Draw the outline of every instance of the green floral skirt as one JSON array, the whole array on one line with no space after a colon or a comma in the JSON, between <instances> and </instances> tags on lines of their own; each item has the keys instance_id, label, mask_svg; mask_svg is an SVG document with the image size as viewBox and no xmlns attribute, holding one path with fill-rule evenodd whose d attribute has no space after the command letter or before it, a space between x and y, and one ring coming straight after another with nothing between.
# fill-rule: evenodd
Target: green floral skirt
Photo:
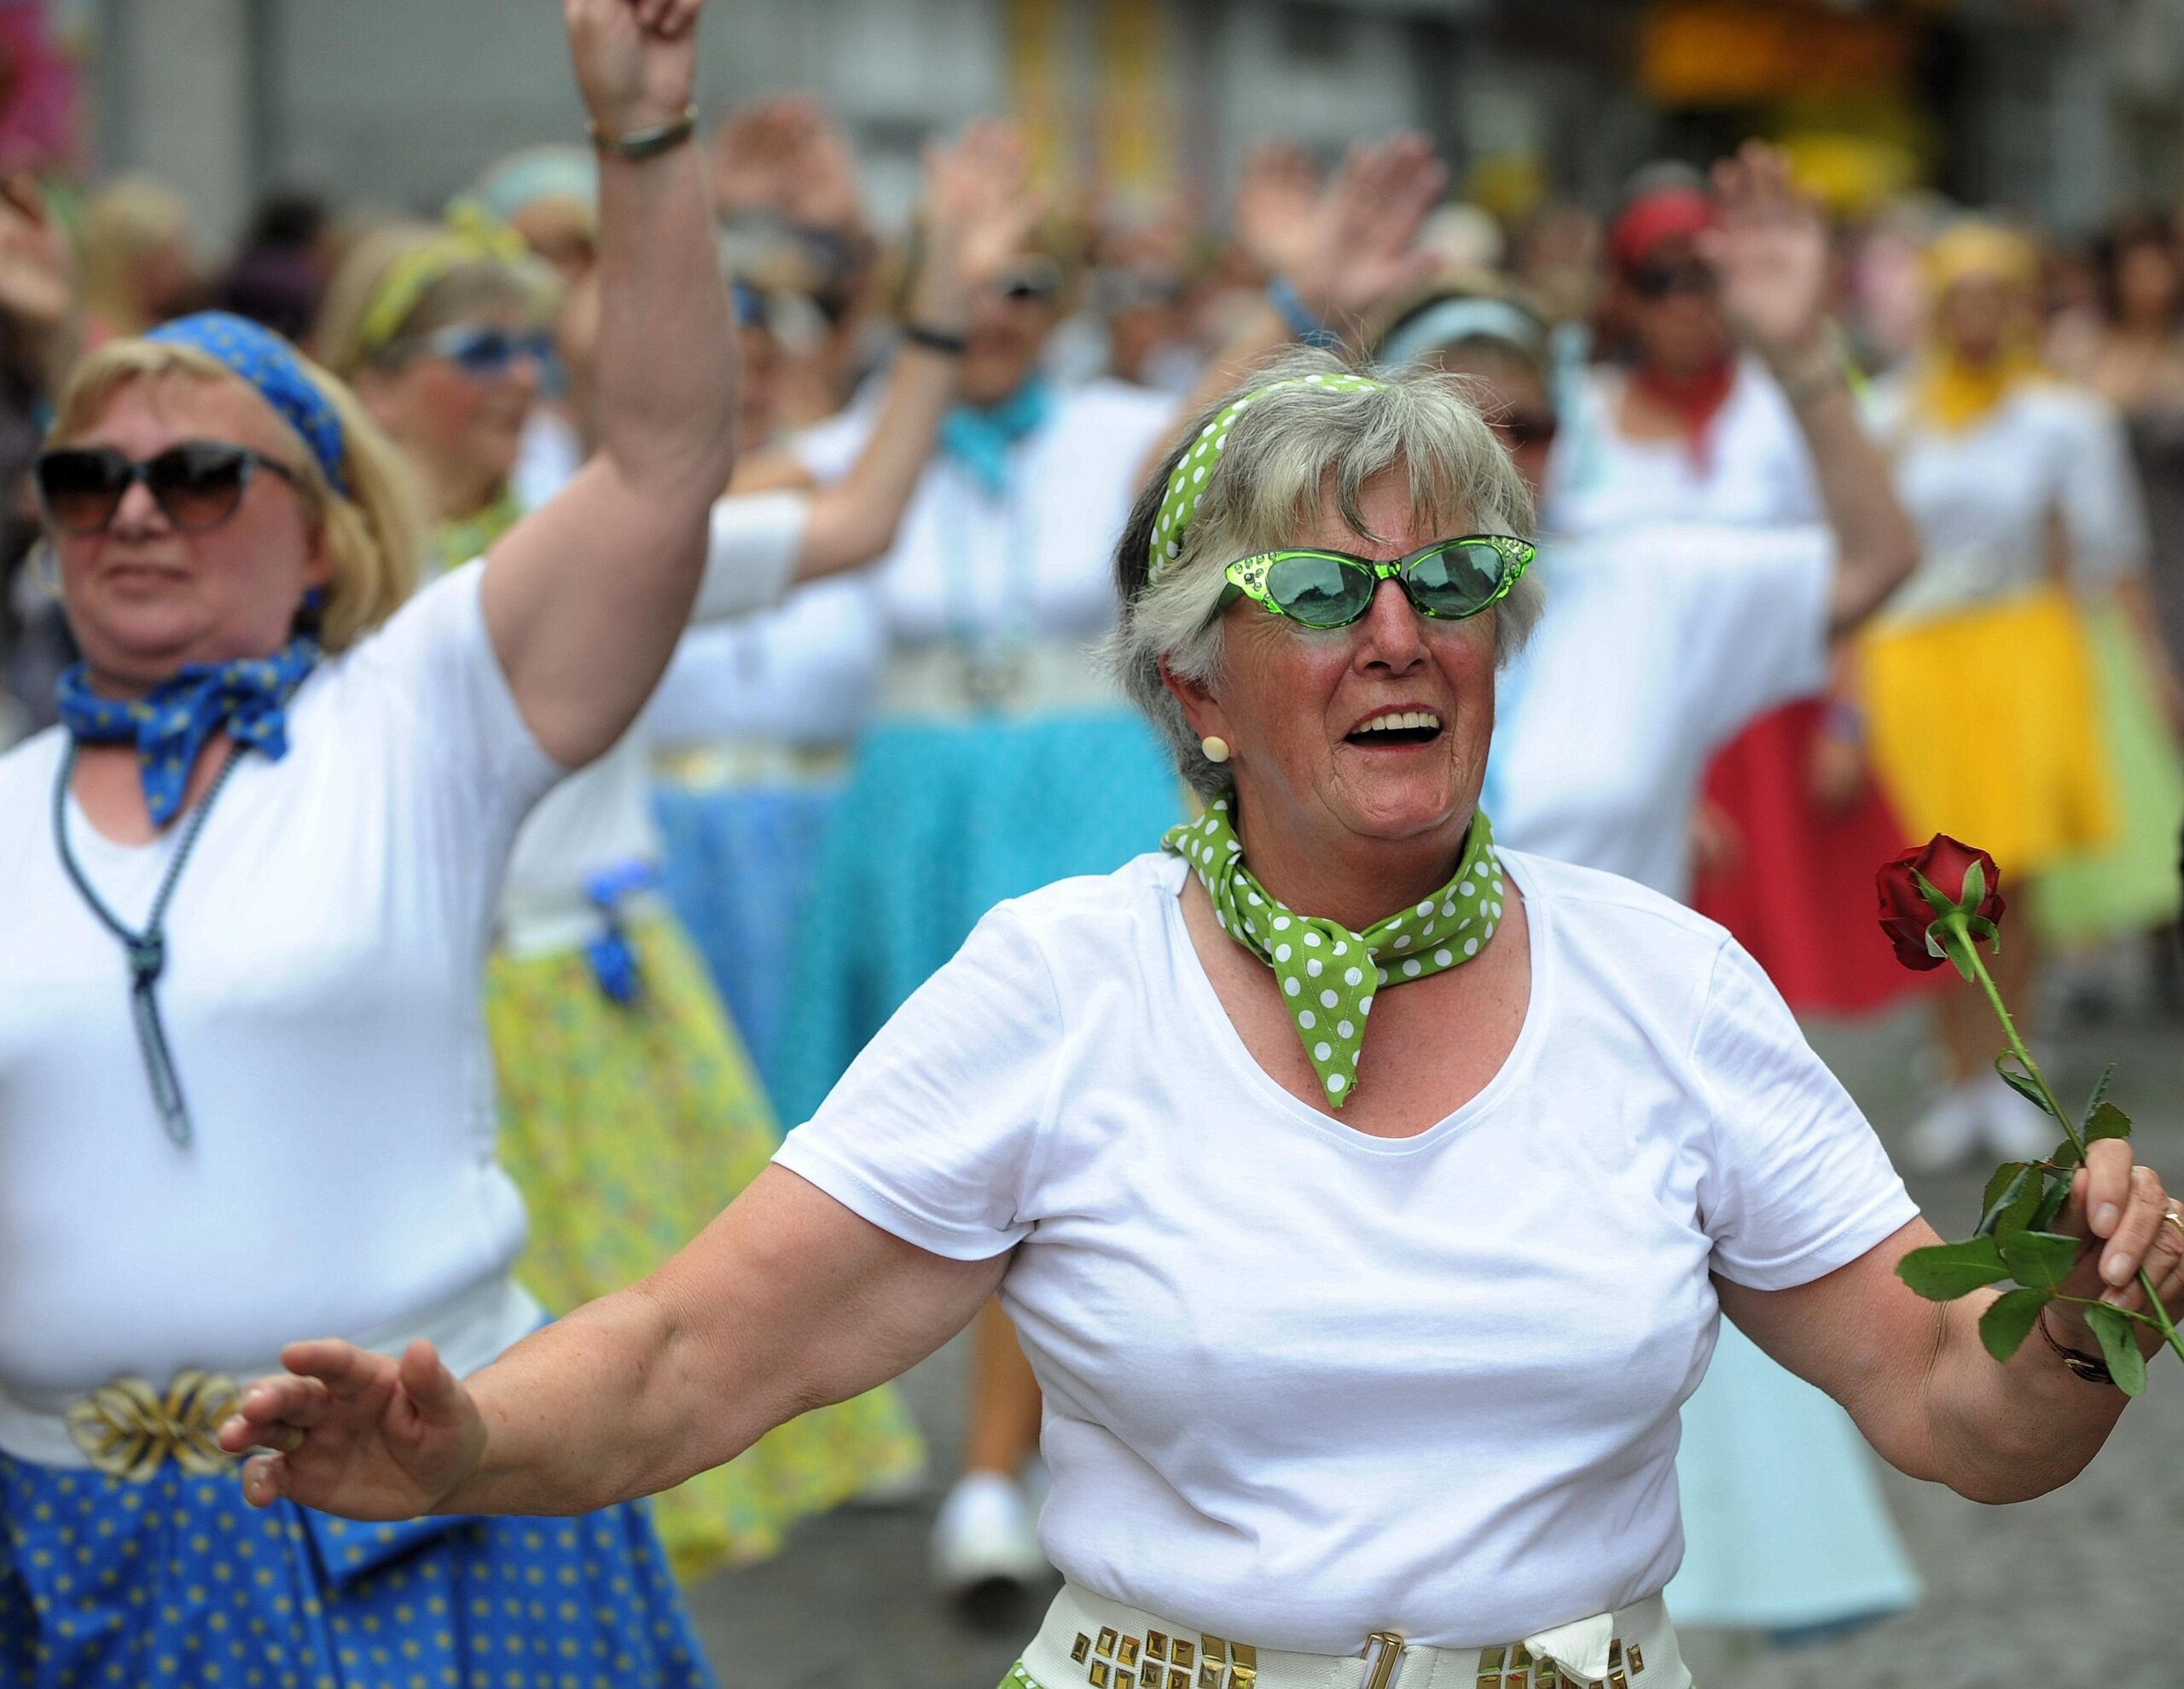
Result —
<instances>
[{"instance_id":1,"label":"green floral skirt","mask_svg":"<svg viewBox=\"0 0 2184 1689\"><path fill-rule=\"evenodd\" d=\"M692 1238L765 1167L779 1140L776 1124L749 1061L690 943L671 919L633 922L628 932L645 980L641 1001L625 1008L605 996L580 953L491 961L485 1006L499 1082L501 1158L525 1195L531 1238L517 1275L551 1312L560 1314L643 1278ZM655 1522L677 1576L688 1582L725 1563L746 1564L775 1553L793 1523L874 1488L903 1482L923 1466L923 1443L897 1393L885 1388L780 1426L735 1460L653 1499Z\"/></svg>"}]
</instances>

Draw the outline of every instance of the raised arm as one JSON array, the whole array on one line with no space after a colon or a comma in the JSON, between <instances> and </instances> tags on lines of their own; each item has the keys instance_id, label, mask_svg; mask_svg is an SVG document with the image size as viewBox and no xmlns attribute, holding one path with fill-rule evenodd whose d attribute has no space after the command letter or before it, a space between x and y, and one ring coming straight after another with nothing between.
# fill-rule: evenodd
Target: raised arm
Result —
<instances>
[{"instance_id":1,"label":"raised arm","mask_svg":"<svg viewBox=\"0 0 2184 1689\"><path fill-rule=\"evenodd\" d=\"M487 554L483 587L484 613L495 648L525 719L548 754L572 767L600 755L625 730L658 680L687 619L706 554L708 510L732 468L735 375L734 332L699 149L686 143L637 160L602 147L600 173L600 314L595 453L559 496L516 525ZM562 0L578 79L593 123L607 136L633 136L680 120L691 105L700 0Z\"/></svg>"},{"instance_id":2,"label":"raised arm","mask_svg":"<svg viewBox=\"0 0 2184 1689\"><path fill-rule=\"evenodd\" d=\"M1831 609L1832 632L1844 633L1871 615L1908 576L1918 559L1918 533L1896 496L1887 462L1861 424L1846 375L1839 336L1826 313L1829 261L1827 227L1819 209L1792 189L1785 156L1762 143L1751 142L1716 167L1715 185L1721 208L1719 221L1704 237L1705 252L1719 275L1723 307L1743 340L1767 363L1787 396L1812 458L1827 520L1837 537L1838 553Z\"/></svg>"},{"instance_id":3,"label":"raised arm","mask_svg":"<svg viewBox=\"0 0 2184 1689\"><path fill-rule=\"evenodd\" d=\"M555 1322L465 1381L455 1378L421 1341L398 1361L331 1341L293 1344L281 1357L288 1374L252 1384L219 1437L231 1453L260 1449L243 1474L246 1498L261 1507L280 1496L355 1519L399 1519L429 1513L577 1513L657 1491L732 1458L775 1425L810 1409L857 1395L899 1373L960 1331L1001 1281L1008 1257L966 1262L932 1255L878 1229L792 1172L773 1166L656 1274Z\"/></svg>"},{"instance_id":4,"label":"raised arm","mask_svg":"<svg viewBox=\"0 0 2184 1689\"><path fill-rule=\"evenodd\" d=\"M908 325L938 339L960 340L967 331L972 297L1017 255L1041 205L1026 189L1027 154L1021 133L1010 123L981 122L970 125L959 142L928 151L918 262L905 304ZM845 479L816 490L796 569L797 579L810 580L873 560L890 547L956 392L959 356L912 338L897 348L878 420L863 451Z\"/></svg>"}]
</instances>

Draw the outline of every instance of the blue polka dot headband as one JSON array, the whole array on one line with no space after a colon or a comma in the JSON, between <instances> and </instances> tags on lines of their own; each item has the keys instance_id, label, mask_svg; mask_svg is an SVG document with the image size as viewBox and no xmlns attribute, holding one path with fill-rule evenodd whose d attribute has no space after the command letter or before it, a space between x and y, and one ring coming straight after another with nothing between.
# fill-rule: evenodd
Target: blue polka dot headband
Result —
<instances>
[{"instance_id":1,"label":"blue polka dot headband","mask_svg":"<svg viewBox=\"0 0 2184 1689\"><path fill-rule=\"evenodd\" d=\"M346 473L347 450L339 416L292 346L282 336L244 317L222 311L204 311L164 324L143 337L154 344L188 345L209 356L253 386L305 441L329 484L345 497L350 493Z\"/></svg>"},{"instance_id":2,"label":"blue polka dot headband","mask_svg":"<svg viewBox=\"0 0 2184 1689\"><path fill-rule=\"evenodd\" d=\"M1147 585L1157 584L1169 564L1180 555L1188 530L1235 421L1250 405L1268 393L1287 388L1314 388L1345 393L1382 390L1387 384L1345 373L1323 372L1274 381L1245 394L1221 411L1201 429L1194 444L1178 461L1170 475L1151 540Z\"/></svg>"}]
</instances>

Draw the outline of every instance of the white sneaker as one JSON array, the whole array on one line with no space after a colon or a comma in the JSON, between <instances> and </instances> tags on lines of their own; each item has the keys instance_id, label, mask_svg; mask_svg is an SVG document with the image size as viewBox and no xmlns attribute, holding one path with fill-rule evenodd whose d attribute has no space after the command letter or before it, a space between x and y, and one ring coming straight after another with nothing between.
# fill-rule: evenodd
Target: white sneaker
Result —
<instances>
[{"instance_id":1,"label":"white sneaker","mask_svg":"<svg viewBox=\"0 0 2184 1689\"><path fill-rule=\"evenodd\" d=\"M2006 1161L2037 1161L2044 1158L2063 1137L2063 1129L2035 1104L2019 1095L1996 1073L1980 1081L1979 1115L1981 1135L1989 1148Z\"/></svg>"},{"instance_id":2,"label":"white sneaker","mask_svg":"<svg viewBox=\"0 0 2184 1689\"><path fill-rule=\"evenodd\" d=\"M1913 1170L1928 1175L1950 1171L1963 1166L1980 1147L1984 1127L1984 1090L1978 1081L1946 1088L1907 1136L1903 1159Z\"/></svg>"},{"instance_id":3,"label":"white sneaker","mask_svg":"<svg viewBox=\"0 0 2184 1689\"><path fill-rule=\"evenodd\" d=\"M932 1538L932 1569L935 1587L950 1599L966 1599L998 1585L1030 1586L1049 1576L1049 1568L1037 1541L1033 1515L1019 1485L998 1473L978 1471L965 1474L950 1490L938 1515Z\"/></svg>"}]
</instances>

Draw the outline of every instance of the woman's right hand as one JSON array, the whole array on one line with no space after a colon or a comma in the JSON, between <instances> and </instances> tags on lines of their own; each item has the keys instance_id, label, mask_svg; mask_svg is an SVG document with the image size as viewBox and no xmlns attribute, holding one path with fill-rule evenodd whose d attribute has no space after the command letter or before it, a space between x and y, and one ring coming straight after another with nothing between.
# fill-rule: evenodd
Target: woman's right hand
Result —
<instances>
[{"instance_id":1,"label":"woman's right hand","mask_svg":"<svg viewBox=\"0 0 2184 1689\"><path fill-rule=\"evenodd\" d=\"M248 1456L242 1476L245 1497L260 1508L280 1498L354 1519L387 1522L434 1512L478 1466L487 1441L485 1424L471 1391L447 1369L429 1342L414 1342L398 1360L333 1339L293 1344L280 1356L286 1373L247 1385L236 1413L219 1428L219 1445L231 1454Z\"/></svg>"}]
</instances>

